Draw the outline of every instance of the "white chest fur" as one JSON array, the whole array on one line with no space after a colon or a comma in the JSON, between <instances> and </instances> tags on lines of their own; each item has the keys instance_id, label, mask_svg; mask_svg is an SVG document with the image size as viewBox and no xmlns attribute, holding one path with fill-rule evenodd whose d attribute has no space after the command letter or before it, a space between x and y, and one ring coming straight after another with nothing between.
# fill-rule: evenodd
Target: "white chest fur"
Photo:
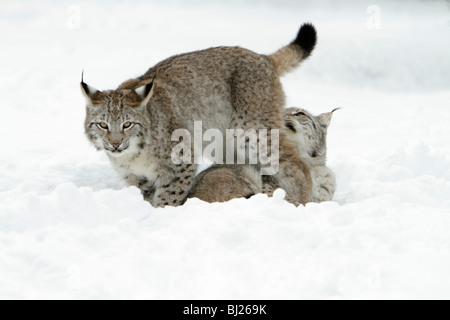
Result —
<instances>
[{"instance_id":1,"label":"white chest fur","mask_svg":"<svg viewBox=\"0 0 450 320\"><path fill-rule=\"evenodd\" d=\"M143 152L138 155L132 156L126 156L111 158L111 162L118 173L124 178L126 178L132 175L136 176L138 178L145 178L149 181L155 181L157 177L157 170L159 166L159 161L155 158L148 154Z\"/></svg>"}]
</instances>

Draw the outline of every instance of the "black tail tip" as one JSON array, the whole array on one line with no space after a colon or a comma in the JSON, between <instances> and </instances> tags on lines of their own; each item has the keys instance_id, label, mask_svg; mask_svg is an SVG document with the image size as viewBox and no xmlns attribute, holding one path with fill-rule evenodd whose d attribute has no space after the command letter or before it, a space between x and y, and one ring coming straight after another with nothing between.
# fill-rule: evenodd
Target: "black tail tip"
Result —
<instances>
[{"instance_id":1,"label":"black tail tip","mask_svg":"<svg viewBox=\"0 0 450 320\"><path fill-rule=\"evenodd\" d=\"M300 46L303 51L304 51L306 56L309 56L314 49L316 45L317 41L317 33L315 27L310 23L306 23L301 26L301 27L296 38L293 43L294 44Z\"/></svg>"}]
</instances>

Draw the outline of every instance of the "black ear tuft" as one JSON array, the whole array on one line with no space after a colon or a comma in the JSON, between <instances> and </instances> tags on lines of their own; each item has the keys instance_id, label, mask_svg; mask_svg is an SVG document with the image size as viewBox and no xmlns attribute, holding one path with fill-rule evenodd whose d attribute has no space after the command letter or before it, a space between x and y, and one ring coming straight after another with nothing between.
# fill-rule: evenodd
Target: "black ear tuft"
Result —
<instances>
[{"instance_id":1,"label":"black ear tuft","mask_svg":"<svg viewBox=\"0 0 450 320\"><path fill-rule=\"evenodd\" d=\"M84 70L82 70L81 81L81 85L84 91L88 96L89 94L89 89L86 83L84 83Z\"/></svg>"},{"instance_id":2,"label":"black ear tuft","mask_svg":"<svg viewBox=\"0 0 450 320\"><path fill-rule=\"evenodd\" d=\"M88 85L84 82L84 70L82 70L81 81L81 86L84 91L84 93L88 96L92 95L95 92L90 92L92 91Z\"/></svg>"},{"instance_id":3,"label":"black ear tuft","mask_svg":"<svg viewBox=\"0 0 450 320\"><path fill-rule=\"evenodd\" d=\"M95 93L100 92L100 91L88 85L84 82L84 72L83 70L82 74L80 86L81 86L81 89L86 98L90 100Z\"/></svg>"},{"instance_id":4,"label":"black ear tuft","mask_svg":"<svg viewBox=\"0 0 450 320\"><path fill-rule=\"evenodd\" d=\"M89 87L86 83L82 82L81 81L81 85L83 89L86 94L86 95L90 96L91 94L89 88Z\"/></svg>"},{"instance_id":5,"label":"black ear tuft","mask_svg":"<svg viewBox=\"0 0 450 320\"><path fill-rule=\"evenodd\" d=\"M294 39L293 44L298 45L304 52L304 57L306 57L310 55L314 49L317 42L317 33L315 28L311 23L307 23L302 25L295 40Z\"/></svg>"}]
</instances>

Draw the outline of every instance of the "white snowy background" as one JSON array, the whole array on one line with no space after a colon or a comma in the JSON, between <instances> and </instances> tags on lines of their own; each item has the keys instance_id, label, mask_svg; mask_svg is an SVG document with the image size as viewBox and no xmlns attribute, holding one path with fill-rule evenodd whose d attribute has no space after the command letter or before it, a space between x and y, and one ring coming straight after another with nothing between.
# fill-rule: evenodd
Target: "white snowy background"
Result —
<instances>
[{"instance_id":1,"label":"white snowy background","mask_svg":"<svg viewBox=\"0 0 450 320\"><path fill-rule=\"evenodd\" d=\"M10 1L0 0L0 298L119 299L289 299L450 298L450 6L444 1L253 1ZM150 66L171 55L221 45L239 45L261 53L271 53L293 39L302 22L312 21L318 29L319 41L314 55L297 71L282 79L290 106L304 107L316 114L338 107L329 132L329 165L337 175L338 189L333 202L296 207L282 201L282 192L270 199L263 195L213 206L193 199L181 208L154 209L143 200L138 189L126 187L116 175L105 156L91 148L83 134L84 102L79 89L81 70L85 69L85 81L101 90L114 88L126 79L143 74Z\"/></svg>"}]
</instances>

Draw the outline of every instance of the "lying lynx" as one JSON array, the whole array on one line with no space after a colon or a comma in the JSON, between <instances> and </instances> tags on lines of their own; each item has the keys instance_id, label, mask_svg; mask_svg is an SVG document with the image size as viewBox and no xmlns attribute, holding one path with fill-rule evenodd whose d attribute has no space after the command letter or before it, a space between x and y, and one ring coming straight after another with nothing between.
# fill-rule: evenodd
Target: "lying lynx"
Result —
<instances>
[{"instance_id":1,"label":"lying lynx","mask_svg":"<svg viewBox=\"0 0 450 320\"><path fill-rule=\"evenodd\" d=\"M327 132L333 113L336 109L329 113L325 113L318 116L314 116L304 109L290 108L285 111L284 122L288 137L295 145L302 160L311 170L312 182L312 202L320 202L332 200L336 187L335 177L332 171L326 167L326 140ZM214 165L197 176L189 197L198 198L207 202L225 202L235 198L244 197L248 198L262 191L258 189L257 178L257 173L248 166ZM264 176L262 192L270 195L282 185L271 176Z\"/></svg>"},{"instance_id":2,"label":"lying lynx","mask_svg":"<svg viewBox=\"0 0 450 320\"><path fill-rule=\"evenodd\" d=\"M336 181L334 173L326 166L326 160L327 146L326 141L328 128L330 124L333 114L338 108L330 112L315 116L303 109L297 108L288 108L285 113L285 125L288 131L288 137L295 145L303 162L310 168L313 186L312 191L312 202L320 202L333 200L332 199L336 189ZM275 189L280 187L280 183L268 176L264 178L263 191L271 195Z\"/></svg>"},{"instance_id":3,"label":"lying lynx","mask_svg":"<svg viewBox=\"0 0 450 320\"><path fill-rule=\"evenodd\" d=\"M85 127L86 135L97 149L105 151L115 169L129 184L140 188L145 199L155 207L178 206L184 203L191 188L198 165L185 163L175 164L170 157L174 146L180 142L170 141L173 131L181 128L193 133L194 121L202 121L204 130L215 128L223 132L227 129L274 129L282 127L282 115L285 103L285 97L279 78L296 67L312 53L316 43L316 30L311 24L305 24L301 28L295 40L289 45L268 56L258 54L239 47L218 47L172 57L151 68L142 76L126 81L115 90L100 91L81 81L81 87L87 101ZM274 177L286 191L288 200L296 204L305 204L311 200L311 177L308 167L301 161L291 141L282 133L280 137L280 158L279 171ZM258 188L262 189L262 182L259 177ZM252 170L260 170L258 164Z\"/></svg>"}]
</instances>

